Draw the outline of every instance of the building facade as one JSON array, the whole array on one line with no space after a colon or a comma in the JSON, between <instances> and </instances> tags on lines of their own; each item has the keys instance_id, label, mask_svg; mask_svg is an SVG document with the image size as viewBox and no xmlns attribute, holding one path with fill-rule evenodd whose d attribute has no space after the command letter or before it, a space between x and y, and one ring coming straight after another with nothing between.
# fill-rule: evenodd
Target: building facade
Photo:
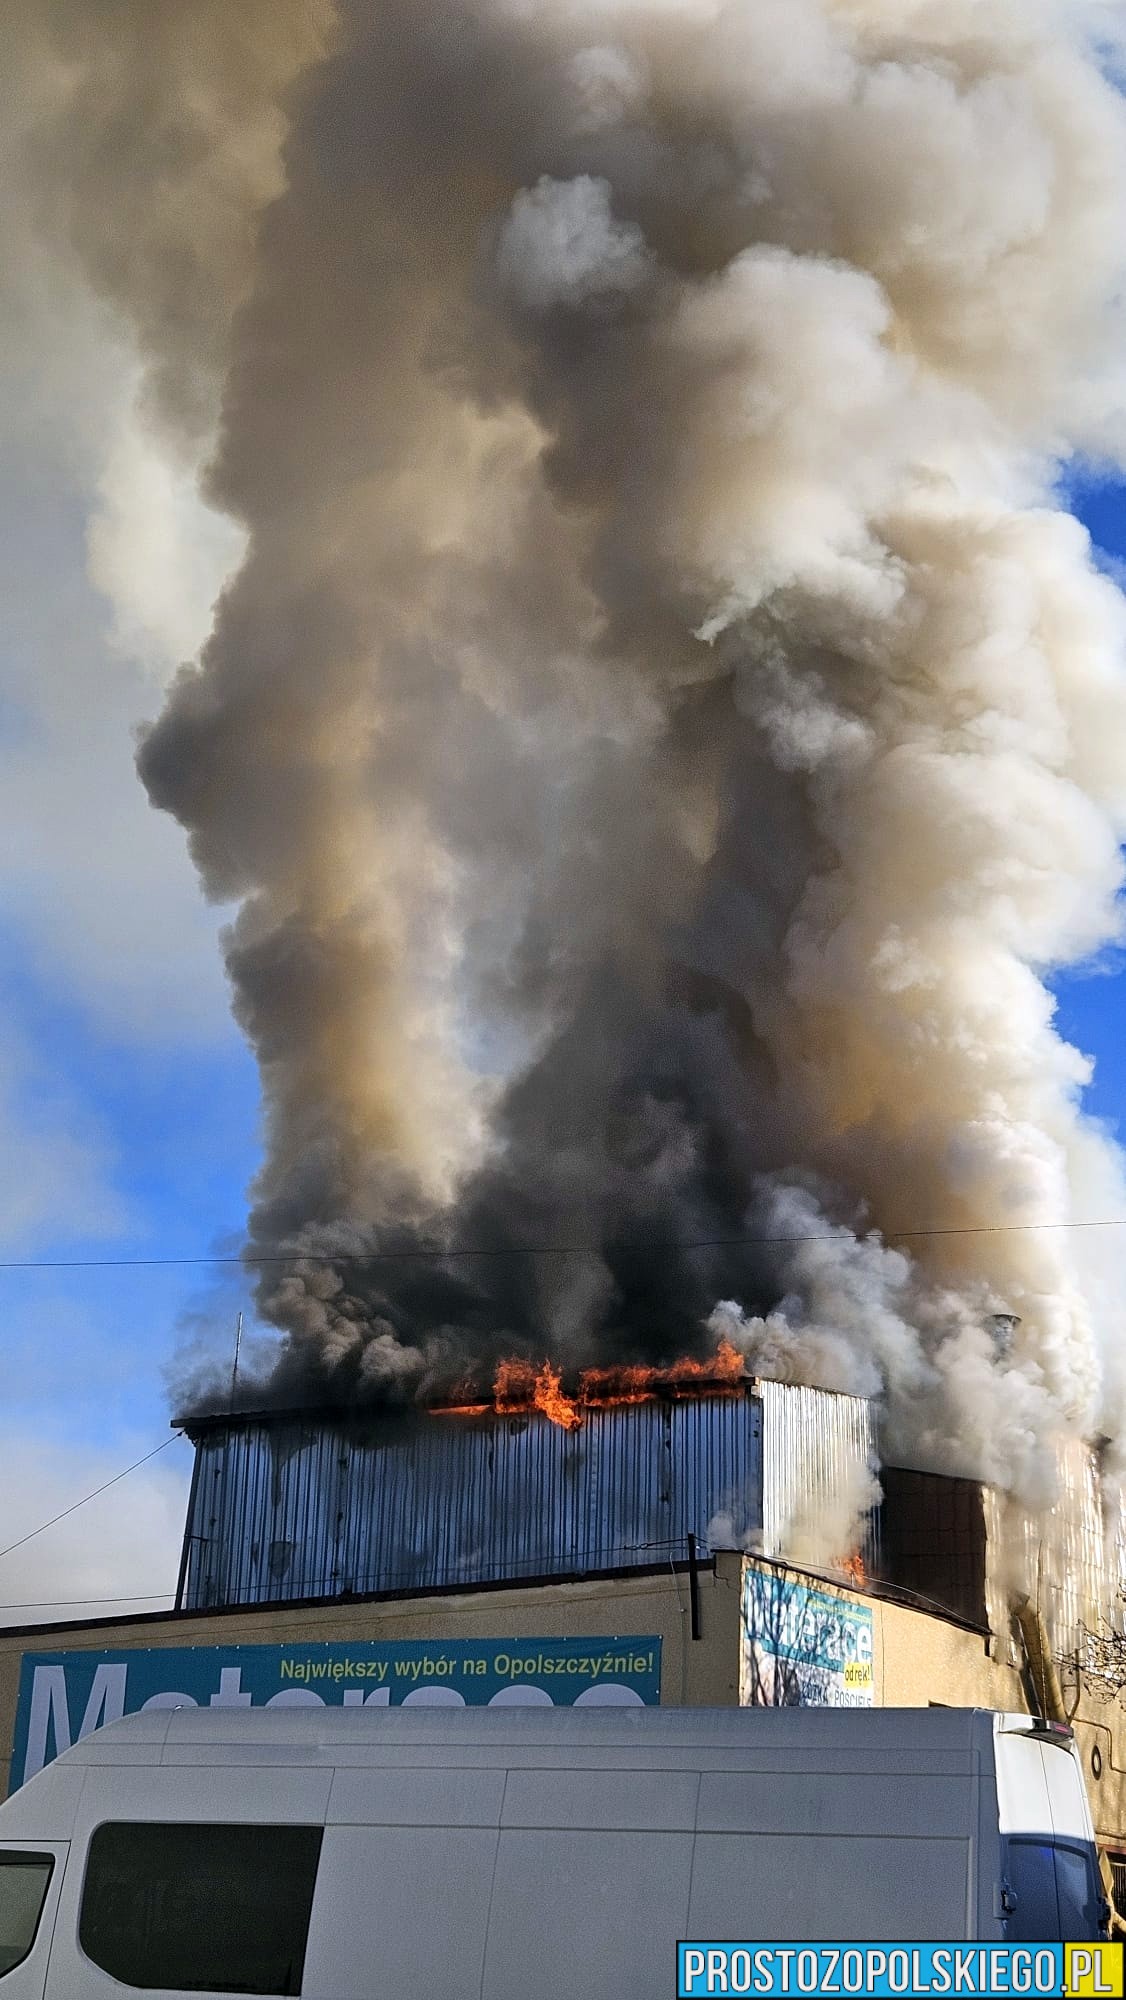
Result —
<instances>
[{"instance_id":1,"label":"building facade","mask_svg":"<svg viewBox=\"0 0 1126 2000\"><path fill-rule=\"evenodd\" d=\"M391 1426L320 1415L220 1419L193 1428L198 1452L176 1611L0 1631L0 1793L13 1789L81 1734L141 1705L311 1703L644 1701L668 1705L807 1704L979 1706L1071 1720L1080 1744L1096 1825L1126 1908L1126 1729L1112 1688L1085 1670L1083 1630L1114 1613L1121 1533L1106 1517L1092 1454L1073 1451L1054 1512L1037 1522L971 1481L879 1467L884 1503L874 1512L875 1437L870 1410L855 1399L773 1383L744 1383L723 1393L622 1402L564 1428L538 1412L450 1413Z\"/></svg>"},{"instance_id":2,"label":"building facade","mask_svg":"<svg viewBox=\"0 0 1126 2000\"><path fill-rule=\"evenodd\" d=\"M751 1699L818 1699L818 1690L801 1689L802 1669L827 1681L821 1697L893 1706L978 1706L1034 1713L1027 1663L1015 1664L1008 1640L891 1595L876 1581L855 1589L818 1574L736 1552L718 1551L691 1570L685 1562L615 1575L402 1596L133 1616L113 1621L27 1627L0 1632L0 1786L6 1793L27 1775L12 1753L27 1742L28 1690L37 1665L70 1665L73 1691L64 1715L49 1714L48 1755L60 1748L59 1726L73 1738L106 1713L89 1716L91 1673L98 1663L132 1660L153 1685L152 1659L166 1649L180 1671L187 1648L216 1694L254 1648L308 1660L332 1648L347 1648L352 1664L390 1649L426 1648L421 1665L469 1642L501 1642L526 1686L524 1668L542 1658L544 1641L565 1641L577 1661L604 1663L633 1658L632 1641L657 1641L655 1698L665 1705L732 1705ZM1118 1705L1099 1703L1083 1690L1064 1689L1083 1757L1099 1837L1113 1857L1126 1857L1126 1734ZM305 1699L361 1699L345 1673L318 1695L316 1681L299 1684ZM781 1661L781 1674L764 1688L764 1660ZM409 1688L428 1699L417 1675Z\"/></svg>"}]
</instances>

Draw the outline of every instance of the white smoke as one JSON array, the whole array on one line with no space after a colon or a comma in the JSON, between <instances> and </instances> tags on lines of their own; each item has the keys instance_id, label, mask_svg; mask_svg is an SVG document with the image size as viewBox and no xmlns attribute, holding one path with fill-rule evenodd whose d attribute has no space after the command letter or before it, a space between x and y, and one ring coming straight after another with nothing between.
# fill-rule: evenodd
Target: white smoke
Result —
<instances>
[{"instance_id":1,"label":"white smoke","mask_svg":"<svg viewBox=\"0 0 1126 2000\"><path fill-rule=\"evenodd\" d=\"M612 190L608 182L583 175L566 183L543 176L535 189L516 197L500 234L495 255L497 273L516 301L539 313L565 305L583 309L612 308L644 282L650 264L640 228L614 220L611 208Z\"/></svg>"},{"instance_id":2,"label":"white smoke","mask_svg":"<svg viewBox=\"0 0 1126 2000\"><path fill-rule=\"evenodd\" d=\"M777 1307L766 1315L745 1316L735 1301L718 1304L708 1323L712 1334L735 1345L754 1374L888 1401L883 1450L889 1461L1014 1488L1041 1503L1052 1491L1062 1415L1036 1362L1026 1355L1000 1357L988 1322L997 1304L983 1284L944 1288L929 1281L920 1262L886 1246L876 1231L861 1234L828 1223L813 1193L786 1185L773 1190L770 1215L783 1242L781 1276L789 1288Z\"/></svg>"}]
</instances>

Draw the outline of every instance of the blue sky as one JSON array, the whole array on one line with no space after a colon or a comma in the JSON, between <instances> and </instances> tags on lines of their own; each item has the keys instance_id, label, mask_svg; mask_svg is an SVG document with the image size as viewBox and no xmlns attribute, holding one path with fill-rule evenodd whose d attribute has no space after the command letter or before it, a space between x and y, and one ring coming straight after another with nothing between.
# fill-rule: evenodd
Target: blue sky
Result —
<instances>
[{"instance_id":1,"label":"blue sky","mask_svg":"<svg viewBox=\"0 0 1126 2000\"><path fill-rule=\"evenodd\" d=\"M158 710L169 673L201 643L213 594L238 551L230 532L192 498L192 467L171 479L134 428L135 375L104 333L52 305L56 345L34 354L22 379L18 346L0 395L0 991L0 1258L10 1263L190 1256L237 1244L258 1149L256 1071L229 1017L217 935L224 913L204 906L179 828L151 811L133 769L135 728ZM133 1268L0 1269L0 1550L169 1435L168 1363L184 1340L185 1317L224 1347L246 1296L241 1273L138 1265ZM30 1616L2 1608L169 1590L174 1577L191 1449L181 1440L115 1491L0 1561L0 1620Z\"/></svg>"},{"instance_id":2,"label":"blue sky","mask_svg":"<svg viewBox=\"0 0 1126 2000\"><path fill-rule=\"evenodd\" d=\"M1052 982L1058 1005L1057 1023L1064 1036L1095 1059L1095 1074L1085 1100L1090 1113L1111 1124L1121 1138L1126 1109L1126 1038L1123 1033L1126 1011L1126 953L1110 952L1091 965L1059 976ZM1126 563L1126 487L1111 479L1073 480L1068 491L1069 504L1090 532L1097 553L1107 569L1121 579Z\"/></svg>"}]
</instances>

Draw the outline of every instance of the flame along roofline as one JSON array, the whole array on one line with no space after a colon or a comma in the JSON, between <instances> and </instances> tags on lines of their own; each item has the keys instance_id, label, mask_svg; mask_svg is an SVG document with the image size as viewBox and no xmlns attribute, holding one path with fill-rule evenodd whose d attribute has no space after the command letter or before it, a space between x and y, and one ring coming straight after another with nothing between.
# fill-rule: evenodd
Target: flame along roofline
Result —
<instances>
[{"instance_id":1,"label":"flame along roofline","mask_svg":"<svg viewBox=\"0 0 1126 2000\"><path fill-rule=\"evenodd\" d=\"M251 1407L178 1414L171 1419L169 1427L187 1434L241 1425L305 1422L371 1425L424 1421L434 1417L508 1421L515 1417L545 1416L533 1404L505 1407L484 1400L472 1403L442 1401L429 1404L347 1404L333 1403ZM628 1402L693 1400L721 1394L731 1396L755 1392L759 1378L748 1375L738 1382L725 1378L694 1378L679 1384L656 1384L642 1395L631 1393L585 1398L577 1394L570 1399L580 1406L595 1412L601 1408Z\"/></svg>"},{"instance_id":2,"label":"flame along roofline","mask_svg":"<svg viewBox=\"0 0 1126 2000\"><path fill-rule=\"evenodd\" d=\"M507 1422L515 1418L547 1417L532 1405L504 1408L486 1400L470 1404L450 1401L427 1404L366 1404L319 1403L219 1409L176 1414L169 1426L191 1437L219 1429L245 1426L302 1423L359 1426L398 1425L436 1418ZM715 1396L758 1395L766 1378L748 1373L737 1381L724 1377L691 1377L679 1382L657 1382L642 1395L632 1393L572 1398L580 1407L593 1413L625 1403L693 1401ZM857 1401L867 1400L849 1391L817 1387L817 1394Z\"/></svg>"}]
</instances>

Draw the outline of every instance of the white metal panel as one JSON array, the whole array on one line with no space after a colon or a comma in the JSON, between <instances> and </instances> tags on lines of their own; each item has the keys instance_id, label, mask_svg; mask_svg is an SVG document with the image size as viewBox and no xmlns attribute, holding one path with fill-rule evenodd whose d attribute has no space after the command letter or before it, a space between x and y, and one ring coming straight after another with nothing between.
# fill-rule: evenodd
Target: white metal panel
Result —
<instances>
[{"instance_id":1,"label":"white metal panel","mask_svg":"<svg viewBox=\"0 0 1126 2000\"><path fill-rule=\"evenodd\" d=\"M775 1834L803 1834L813 1838L893 1833L904 1838L926 1834L967 1838L974 1830L976 1818L976 1785L971 1774L922 1774L903 1761L896 1770L854 1772L833 1776L815 1759L799 1768L754 1779L747 1774L705 1774L701 1780L698 1824L701 1830Z\"/></svg>"},{"instance_id":2,"label":"white metal panel","mask_svg":"<svg viewBox=\"0 0 1126 2000\"><path fill-rule=\"evenodd\" d=\"M0 1807L0 1843L25 1840L67 1840L71 1837L76 1810L85 1780L85 1771L68 1760L64 1766L58 1759L49 1765Z\"/></svg>"},{"instance_id":3,"label":"white metal panel","mask_svg":"<svg viewBox=\"0 0 1126 2000\"><path fill-rule=\"evenodd\" d=\"M1094 1834L1089 1804L1079 1761L1074 1749L1068 1745L1046 1743L1043 1747L1043 1768L1054 1832L1058 1837L1093 1842Z\"/></svg>"},{"instance_id":4,"label":"white metal panel","mask_svg":"<svg viewBox=\"0 0 1126 2000\"><path fill-rule=\"evenodd\" d=\"M528 2000L528 1995L567 1996L567 2000L647 2000L670 1990L676 1939L690 1934L686 1927L694 1842L691 1834L528 1830L502 1831L497 1857L483 1991L487 2000Z\"/></svg>"},{"instance_id":5,"label":"white metal panel","mask_svg":"<svg viewBox=\"0 0 1126 2000\"><path fill-rule=\"evenodd\" d=\"M863 1510L871 1506L878 1455L871 1404L860 1398L789 1383L762 1380L755 1384L762 1403L762 1552L769 1558L823 1563L852 1554L849 1548L824 1547L825 1522L838 1522L842 1535L859 1524L863 1554L869 1564L874 1560L874 1517L863 1518Z\"/></svg>"},{"instance_id":6,"label":"white metal panel","mask_svg":"<svg viewBox=\"0 0 1126 2000\"><path fill-rule=\"evenodd\" d=\"M1039 1740L1030 1734L998 1732L995 1745L995 1761L1000 1831L1004 1834L1020 1832L1047 1834L1053 1830L1048 1788L1044 1771L1044 1751Z\"/></svg>"},{"instance_id":7,"label":"white metal panel","mask_svg":"<svg viewBox=\"0 0 1126 2000\"><path fill-rule=\"evenodd\" d=\"M130 1716L84 1739L0 1807L0 1829L14 1812L32 1811L52 1776L88 1764L116 1767L125 1748L141 1741L150 1764L159 1765L180 1746L226 1746L233 1766L249 1746L266 1746L294 1765L310 1749L327 1765L351 1760L474 1759L500 1765L529 1756L568 1762L577 1757L634 1756L644 1765L662 1767L669 1756L719 1761L746 1760L748 1768L784 1768L795 1759L849 1759L865 1768L871 1758L909 1758L909 1768L928 1768L919 1760L980 1756L992 1762L994 1713L954 1708L895 1709L585 1708L346 1709L328 1705L318 1709L210 1708L175 1710L162 1715L161 1742L148 1740L152 1715Z\"/></svg>"},{"instance_id":8,"label":"white metal panel","mask_svg":"<svg viewBox=\"0 0 1126 2000\"><path fill-rule=\"evenodd\" d=\"M505 1790L504 1770L449 1768L448 1761L438 1768L413 1764L399 1768L375 1767L334 1771L327 1813L328 1824L434 1826L499 1826Z\"/></svg>"},{"instance_id":9,"label":"white metal panel","mask_svg":"<svg viewBox=\"0 0 1126 2000\"><path fill-rule=\"evenodd\" d=\"M320 1767L331 1761L331 1755L325 1746L311 1743L260 1742L239 1744L236 1763L249 1773L260 1767L268 1769L280 1766L291 1768L303 1766ZM180 1767L228 1769L233 1761L230 1743L203 1740L195 1743L172 1743L165 1746L160 1761L164 1768Z\"/></svg>"},{"instance_id":10,"label":"white metal panel","mask_svg":"<svg viewBox=\"0 0 1126 2000\"><path fill-rule=\"evenodd\" d=\"M1093 1842L1095 1836L1081 1763L1074 1743L1032 1735L1027 1717L997 1717L995 1755L999 1821L1001 1833L1055 1834L1061 1837Z\"/></svg>"},{"instance_id":11,"label":"white metal panel","mask_svg":"<svg viewBox=\"0 0 1126 2000\"><path fill-rule=\"evenodd\" d=\"M502 1816L505 1827L655 1831L692 1831L695 1827L699 1777L694 1773L663 1770L636 1771L608 1769L597 1771L509 1769Z\"/></svg>"},{"instance_id":12,"label":"white metal panel","mask_svg":"<svg viewBox=\"0 0 1126 2000\"><path fill-rule=\"evenodd\" d=\"M479 1994L498 1837L497 1830L402 1827L361 1828L352 1826L326 1829L306 1955L303 1991L312 2000L371 2000L376 1993L404 2000L463 2000ZM558 1985L540 1983L539 1994L558 1992ZM521 1990L521 2000L537 1990L529 1984Z\"/></svg>"},{"instance_id":13,"label":"white metal panel","mask_svg":"<svg viewBox=\"0 0 1126 2000\"><path fill-rule=\"evenodd\" d=\"M70 1751L71 1760L81 1762L118 1762L123 1745L159 1747L165 1742L174 1715L182 1711L162 1707L143 1710L104 1725L79 1740Z\"/></svg>"},{"instance_id":14,"label":"white metal panel","mask_svg":"<svg viewBox=\"0 0 1126 2000\"><path fill-rule=\"evenodd\" d=\"M75 1757L81 1764L119 1769L127 1767L146 1768L161 1761L162 1751L161 1745L125 1738L111 1755L97 1754L101 1750L97 1740L104 1732L100 1729L95 1729L78 1741L66 1755Z\"/></svg>"},{"instance_id":15,"label":"white metal panel","mask_svg":"<svg viewBox=\"0 0 1126 2000\"><path fill-rule=\"evenodd\" d=\"M103 1769L90 1772L75 1816L74 1841L87 1837L95 1826L105 1821L208 1822L323 1824L333 1775L330 1768L273 1766L249 1771L234 1761L221 1768L185 1765L177 1767Z\"/></svg>"},{"instance_id":16,"label":"white metal panel","mask_svg":"<svg viewBox=\"0 0 1126 2000\"><path fill-rule=\"evenodd\" d=\"M901 1839L890 1833L881 1837L786 1835L699 1834L687 1929L680 1935L699 1938L745 1936L791 1940L943 1940L987 1935L973 1926L973 1839Z\"/></svg>"},{"instance_id":17,"label":"white metal panel","mask_svg":"<svg viewBox=\"0 0 1126 2000\"><path fill-rule=\"evenodd\" d=\"M1107 1615L1120 1616L1118 1597L1126 1544L1121 1538L1121 1493L1117 1483L1109 1481L1104 1495L1095 1452L1080 1439L1067 1439L1056 1447L1055 1498L1051 1505L1039 1510L1027 1508L1011 1495L985 1489L984 1497L987 1527L987 1608L991 1629L1004 1641L1011 1664L1021 1663L1021 1644L1013 1631L1011 1603L1014 1588L1026 1595L1043 1622L1051 1651L1058 1660L1083 1654L1086 1630L1102 1631Z\"/></svg>"}]
</instances>

